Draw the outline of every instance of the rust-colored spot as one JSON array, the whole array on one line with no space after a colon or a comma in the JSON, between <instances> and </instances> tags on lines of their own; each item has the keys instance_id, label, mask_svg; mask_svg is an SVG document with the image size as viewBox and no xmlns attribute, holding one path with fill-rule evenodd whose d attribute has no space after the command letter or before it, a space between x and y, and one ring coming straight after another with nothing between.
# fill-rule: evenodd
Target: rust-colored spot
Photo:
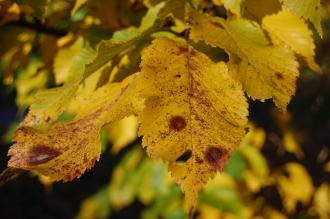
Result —
<instances>
[{"instance_id":1,"label":"rust-colored spot","mask_svg":"<svg viewBox=\"0 0 330 219\"><path fill-rule=\"evenodd\" d=\"M40 145L33 147L29 152L27 160L27 163L32 166L37 165L48 162L61 154L60 152L54 149L44 145Z\"/></svg>"},{"instance_id":2,"label":"rust-colored spot","mask_svg":"<svg viewBox=\"0 0 330 219\"><path fill-rule=\"evenodd\" d=\"M186 46L180 46L179 49L180 53L185 53L189 51L188 47Z\"/></svg>"},{"instance_id":3,"label":"rust-colored spot","mask_svg":"<svg viewBox=\"0 0 330 219\"><path fill-rule=\"evenodd\" d=\"M224 149L219 146L211 146L206 150L205 155L205 159L212 167L215 171L223 169L223 168L227 161L230 153L225 149Z\"/></svg>"},{"instance_id":4,"label":"rust-colored spot","mask_svg":"<svg viewBox=\"0 0 330 219\"><path fill-rule=\"evenodd\" d=\"M170 119L170 123L169 125L170 129L174 130L175 131L179 131L183 130L186 126L187 125L186 122L185 118L181 116L174 116Z\"/></svg>"},{"instance_id":5,"label":"rust-colored spot","mask_svg":"<svg viewBox=\"0 0 330 219\"><path fill-rule=\"evenodd\" d=\"M284 78L284 77L281 73L277 72L275 74L277 79L279 80L283 80Z\"/></svg>"},{"instance_id":6,"label":"rust-colored spot","mask_svg":"<svg viewBox=\"0 0 330 219\"><path fill-rule=\"evenodd\" d=\"M196 163L199 164L203 163L203 160L198 156L196 156L195 159Z\"/></svg>"},{"instance_id":7,"label":"rust-colored spot","mask_svg":"<svg viewBox=\"0 0 330 219\"><path fill-rule=\"evenodd\" d=\"M178 73L176 74L175 75L176 78L181 78L182 76L182 74Z\"/></svg>"}]
</instances>

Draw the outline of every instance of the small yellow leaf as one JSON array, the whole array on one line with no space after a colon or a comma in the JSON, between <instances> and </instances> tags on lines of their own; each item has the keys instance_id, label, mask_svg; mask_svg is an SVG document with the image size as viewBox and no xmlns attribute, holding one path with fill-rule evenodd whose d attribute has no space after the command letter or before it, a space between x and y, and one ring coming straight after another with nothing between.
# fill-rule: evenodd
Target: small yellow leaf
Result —
<instances>
[{"instance_id":1,"label":"small yellow leaf","mask_svg":"<svg viewBox=\"0 0 330 219\"><path fill-rule=\"evenodd\" d=\"M264 145L266 137L266 135L265 131L261 128L255 126L254 124L250 123L249 126L249 131L245 137L243 139L241 145L249 145L260 150L261 150Z\"/></svg>"},{"instance_id":2,"label":"small yellow leaf","mask_svg":"<svg viewBox=\"0 0 330 219\"><path fill-rule=\"evenodd\" d=\"M286 131L284 134L283 139L283 143L286 150L287 151L291 153L293 153L300 159L304 157L304 154L301 148L300 147L299 142L298 142L296 137L292 131Z\"/></svg>"},{"instance_id":3,"label":"small yellow leaf","mask_svg":"<svg viewBox=\"0 0 330 219\"><path fill-rule=\"evenodd\" d=\"M57 123L49 127L34 128L22 125L16 131L14 140L15 144L11 146L8 155L11 156L7 166L11 167L32 170L49 177L55 181L61 180L68 181L81 176L86 170L90 169L99 158L101 150L100 141L100 134L102 127L106 124L120 119L134 113L130 99L132 92L136 92L135 87L137 75L134 75L119 83L112 84L102 89L97 90L90 99L98 103L103 103L93 105L93 102L89 102L89 106L94 110L85 109L73 122L65 123ZM104 93L112 94L104 97ZM103 98L98 101L97 97Z\"/></svg>"},{"instance_id":4,"label":"small yellow leaf","mask_svg":"<svg viewBox=\"0 0 330 219\"><path fill-rule=\"evenodd\" d=\"M286 170L288 174L288 177L284 176L284 175L277 178L280 193L283 199L283 203L286 210L290 213L295 212L296 205L299 201L305 205L309 202L314 192L314 188L312 180L308 173L303 166L297 163L288 163L286 166Z\"/></svg>"},{"instance_id":5,"label":"small yellow leaf","mask_svg":"<svg viewBox=\"0 0 330 219\"><path fill-rule=\"evenodd\" d=\"M76 13L77 10L89 0L75 0L75 3L73 8L71 12L71 16L72 15L75 13Z\"/></svg>"},{"instance_id":6,"label":"small yellow leaf","mask_svg":"<svg viewBox=\"0 0 330 219\"><path fill-rule=\"evenodd\" d=\"M69 76L70 70L72 64L72 60L79 56L80 52L83 48L83 41L82 39L78 39L75 43L65 48L61 48L56 55L55 59L54 60L54 70L55 82L57 85L66 82Z\"/></svg>"},{"instance_id":7,"label":"small yellow leaf","mask_svg":"<svg viewBox=\"0 0 330 219\"><path fill-rule=\"evenodd\" d=\"M312 69L317 72L321 71L319 66L315 62L314 58L315 54L314 51L315 47L314 42L311 31L303 20L299 17L293 14L289 11L284 9L277 14L267 16L263 19L262 24L264 28L268 31L273 42L278 45L283 42L290 46L293 51L302 56L306 59L308 66Z\"/></svg>"},{"instance_id":8,"label":"small yellow leaf","mask_svg":"<svg viewBox=\"0 0 330 219\"><path fill-rule=\"evenodd\" d=\"M296 81L298 74L298 64L295 59L293 52L286 45L271 46L262 30L257 24L247 20L239 19L230 21L202 14L191 8L188 8L188 12L187 21L191 28L191 32L190 37L195 41L204 41L210 45L223 48L230 54L230 60L229 71L235 78L241 82L248 95L254 99L262 100L272 98L279 109L285 111L292 95L294 95L296 87Z\"/></svg>"},{"instance_id":9,"label":"small yellow leaf","mask_svg":"<svg viewBox=\"0 0 330 219\"><path fill-rule=\"evenodd\" d=\"M169 163L169 168L175 181L180 185L186 196L187 206L191 211L196 205L198 192L209 179L213 177L215 173L223 168L232 151L236 149L245 133L247 110L247 103L240 85L231 78L224 63L214 63L206 56L188 46L186 42L173 40L166 38L160 38L153 41L153 44L143 51L142 56L140 86L142 96L146 98L145 107L140 117L141 123L139 134L143 136L143 146L147 148L147 153L154 159L161 159Z\"/></svg>"},{"instance_id":10,"label":"small yellow leaf","mask_svg":"<svg viewBox=\"0 0 330 219\"><path fill-rule=\"evenodd\" d=\"M320 219L329 219L330 217L330 207L329 209L330 203L330 188L329 184L324 182L320 186L316 191L314 197L312 210L316 212L318 215Z\"/></svg>"},{"instance_id":11,"label":"small yellow leaf","mask_svg":"<svg viewBox=\"0 0 330 219\"><path fill-rule=\"evenodd\" d=\"M240 16L241 14L241 8L242 0L222 0L225 8L228 10L229 10L233 13Z\"/></svg>"}]
</instances>

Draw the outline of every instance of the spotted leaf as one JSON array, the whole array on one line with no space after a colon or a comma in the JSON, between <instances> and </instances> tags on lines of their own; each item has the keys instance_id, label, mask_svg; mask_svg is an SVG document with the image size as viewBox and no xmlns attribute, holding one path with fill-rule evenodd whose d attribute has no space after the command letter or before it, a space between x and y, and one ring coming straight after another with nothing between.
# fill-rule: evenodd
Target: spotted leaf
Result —
<instances>
[{"instance_id":1,"label":"spotted leaf","mask_svg":"<svg viewBox=\"0 0 330 219\"><path fill-rule=\"evenodd\" d=\"M154 40L152 45L143 51L141 67L140 89L142 96L146 98L145 107L140 117L141 125L139 132L143 137L143 145L151 157L155 159L161 159L169 163L169 169L176 182L180 185L186 196L187 207L191 210L195 207L198 193L206 182L218 171L222 169L232 151L236 149L245 133L248 110L248 106L241 87L229 74L225 63L214 63L205 55L193 49L184 41L171 40L167 38L162 38Z\"/></svg>"}]
</instances>

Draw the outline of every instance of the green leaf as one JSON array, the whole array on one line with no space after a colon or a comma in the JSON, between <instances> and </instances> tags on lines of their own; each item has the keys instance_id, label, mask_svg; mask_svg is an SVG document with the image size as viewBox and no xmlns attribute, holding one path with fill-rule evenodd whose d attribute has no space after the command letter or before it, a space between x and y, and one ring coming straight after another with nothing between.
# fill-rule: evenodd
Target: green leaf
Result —
<instances>
[{"instance_id":1,"label":"green leaf","mask_svg":"<svg viewBox=\"0 0 330 219\"><path fill-rule=\"evenodd\" d=\"M199 197L201 203L204 203L219 209L220 210L230 212L238 215L241 211L242 206L241 201L238 194L233 190L228 188L224 188L218 187L217 188L213 188L208 190L201 193Z\"/></svg>"},{"instance_id":2,"label":"green leaf","mask_svg":"<svg viewBox=\"0 0 330 219\"><path fill-rule=\"evenodd\" d=\"M228 162L224 168L224 171L237 180L242 180L244 176L243 174L247 167L247 164L244 158L239 151L235 151L231 156Z\"/></svg>"}]
</instances>

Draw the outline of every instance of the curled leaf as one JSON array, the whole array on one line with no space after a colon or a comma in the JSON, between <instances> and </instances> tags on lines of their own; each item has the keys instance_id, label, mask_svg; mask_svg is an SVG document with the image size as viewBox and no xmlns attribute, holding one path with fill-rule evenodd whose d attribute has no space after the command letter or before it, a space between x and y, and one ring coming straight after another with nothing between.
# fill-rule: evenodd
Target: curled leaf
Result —
<instances>
[{"instance_id":1,"label":"curled leaf","mask_svg":"<svg viewBox=\"0 0 330 219\"><path fill-rule=\"evenodd\" d=\"M84 104L89 104L80 113L73 122L65 123L57 123L49 127L34 128L27 126L20 126L16 132L14 140L15 144L11 146L8 155L11 156L8 165L10 167L36 171L41 174L49 177L53 180L60 180L69 181L81 176L86 170L90 169L99 158L101 150L100 141L100 134L102 129L105 124L118 120L135 112L133 101L137 101L131 93L135 91L136 77L136 73L120 83L114 83L96 90L92 97L87 100Z\"/></svg>"}]
</instances>

